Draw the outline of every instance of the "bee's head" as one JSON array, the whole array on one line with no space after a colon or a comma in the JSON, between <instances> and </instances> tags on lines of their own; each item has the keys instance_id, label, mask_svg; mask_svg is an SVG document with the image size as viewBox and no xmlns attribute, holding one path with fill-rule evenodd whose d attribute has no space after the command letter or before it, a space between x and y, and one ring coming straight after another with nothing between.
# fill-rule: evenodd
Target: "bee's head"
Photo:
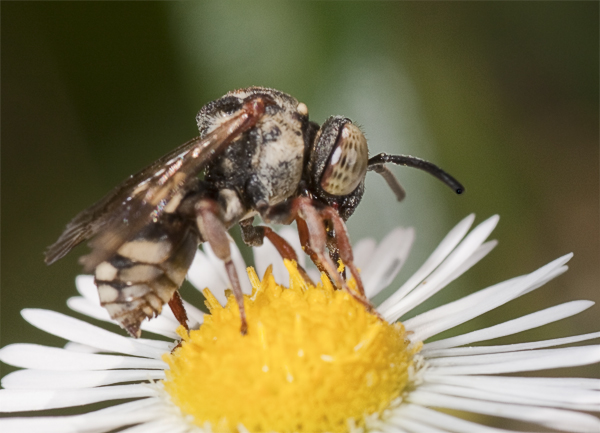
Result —
<instances>
[{"instance_id":1,"label":"bee's head","mask_svg":"<svg viewBox=\"0 0 600 433\"><path fill-rule=\"evenodd\" d=\"M341 217L346 220L351 216L362 197L364 190L364 182L368 166L368 147L366 139L361 130L348 119L340 116L332 116L325 122L317 133L311 149L305 175L310 191L314 198L337 209Z\"/></svg>"}]
</instances>

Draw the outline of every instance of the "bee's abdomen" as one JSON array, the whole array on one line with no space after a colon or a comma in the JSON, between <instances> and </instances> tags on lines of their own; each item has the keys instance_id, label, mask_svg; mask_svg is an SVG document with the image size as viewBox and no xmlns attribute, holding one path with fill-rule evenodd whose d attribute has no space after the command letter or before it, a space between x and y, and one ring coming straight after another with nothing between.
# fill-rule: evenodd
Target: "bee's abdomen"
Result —
<instances>
[{"instance_id":1,"label":"bee's abdomen","mask_svg":"<svg viewBox=\"0 0 600 433\"><path fill-rule=\"evenodd\" d=\"M144 319L157 316L162 310L163 305L170 301L174 293L181 285L195 254L198 243L196 235L189 230L179 232L159 223L149 230L143 231L137 238L122 245L114 256L97 266L95 270L95 281L98 289L101 305L106 308L112 319L116 321L134 337L139 337L141 333L140 326Z\"/></svg>"}]
</instances>

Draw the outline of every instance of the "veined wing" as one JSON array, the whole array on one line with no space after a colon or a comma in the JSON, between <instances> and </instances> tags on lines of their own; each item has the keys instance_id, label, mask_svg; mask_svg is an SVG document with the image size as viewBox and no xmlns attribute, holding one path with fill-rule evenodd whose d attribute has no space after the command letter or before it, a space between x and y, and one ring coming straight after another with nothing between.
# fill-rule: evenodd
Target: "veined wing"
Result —
<instances>
[{"instance_id":1,"label":"veined wing","mask_svg":"<svg viewBox=\"0 0 600 433\"><path fill-rule=\"evenodd\" d=\"M83 241L95 237L90 243L92 250L90 254L80 258L86 272L90 271L117 251L121 245L133 237L144 227L153 221L157 221L160 216L172 201L181 199L209 161L218 155L240 134L254 126L264 112L265 102L262 97L254 97L235 115L205 137L198 137L182 145L125 181L101 200L76 216L68 225L57 241L47 249L45 258L46 264L51 264L64 256L74 247Z\"/></svg>"}]
</instances>

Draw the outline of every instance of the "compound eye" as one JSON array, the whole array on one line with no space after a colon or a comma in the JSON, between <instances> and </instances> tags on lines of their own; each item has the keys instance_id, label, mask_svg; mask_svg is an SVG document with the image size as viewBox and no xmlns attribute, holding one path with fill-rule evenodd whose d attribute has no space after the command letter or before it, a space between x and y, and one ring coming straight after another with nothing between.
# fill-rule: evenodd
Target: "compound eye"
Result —
<instances>
[{"instance_id":1,"label":"compound eye","mask_svg":"<svg viewBox=\"0 0 600 433\"><path fill-rule=\"evenodd\" d=\"M323 190L332 195L339 196L347 195L353 192L365 177L368 163L368 146L365 137L358 127L350 123L346 123L343 127L338 136L336 144L331 153L321 180L321 186Z\"/></svg>"}]
</instances>

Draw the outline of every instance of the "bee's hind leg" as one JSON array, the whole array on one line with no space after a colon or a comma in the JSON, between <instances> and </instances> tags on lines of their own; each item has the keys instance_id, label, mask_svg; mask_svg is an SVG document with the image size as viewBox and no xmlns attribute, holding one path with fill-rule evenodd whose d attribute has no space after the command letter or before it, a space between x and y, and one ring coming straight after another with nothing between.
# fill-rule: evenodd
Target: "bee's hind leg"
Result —
<instances>
[{"instance_id":1,"label":"bee's hind leg","mask_svg":"<svg viewBox=\"0 0 600 433\"><path fill-rule=\"evenodd\" d=\"M177 320L185 329L189 331L188 320L187 314L184 306L183 301L178 291L175 291L171 299L168 303L169 306L174 315Z\"/></svg>"},{"instance_id":2,"label":"bee's hind leg","mask_svg":"<svg viewBox=\"0 0 600 433\"><path fill-rule=\"evenodd\" d=\"M197 225L203 239L209 243L216 256L224 262L227 274L237 303L239 308L241 321L241 333L246 335L247 329L247 324L244 306L244 301L243 294L237 273L231 257L231 252L226 228L219 216L219 207L216 201L209 199L202 199L195 205Z\"/></svg>"},{"instance_id":3,"label":"bee's hind leg","mask_svg":"<svg viewBox=\"0 0 600 433\"><path fill-rule=\"evenodd\" d=\"M253 220L251 219L247 219L239 223L241 228L242 238L245 243L250 246L262 246L265 237L271 242L283 259L292 260L296 262L298 270L306 283L314 286L315 284L302 266L298 263L298 259L295 251L291 245L283 238L270 228L265 226L252 226Z\"/></svg>"}]
</instances>

